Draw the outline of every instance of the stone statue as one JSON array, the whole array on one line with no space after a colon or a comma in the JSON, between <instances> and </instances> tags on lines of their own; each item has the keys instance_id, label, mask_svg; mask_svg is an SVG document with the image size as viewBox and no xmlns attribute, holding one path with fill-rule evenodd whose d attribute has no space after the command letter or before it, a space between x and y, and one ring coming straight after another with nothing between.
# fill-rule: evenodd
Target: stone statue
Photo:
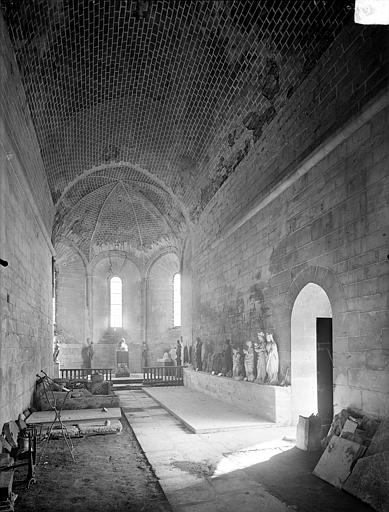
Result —
<instances>
[{"instance_id":1,"label":"stone statue","mask_svg":"<svg viewBox=\"0 0 389 512\"><path fill-rule=\"evenodd\" d=\"M244 355L244 366L246 374L245 380L250 381L248 382L253 382L255 378L254 371L254 360L255 354L253 345L252 341L247 341L246 344L246 348L243 349Z\"/></svg>"},{"instance_id":2,"label":"stone statue","mask_svg":"<svg viewBox=\"0 0 389 512\"><path fill-rule=\"evenodd\" d=\"M217 375L221 374L222 370L222 355L220 351L216 351L214 355L212 367L212 374Z\"/></svg>"},{"instance_id":3,"label":"stone statue","mask_svg":"<svg viewBox=\"0 0 389 512\"><path fill-rule=\"evenodd\" d=\"M175 365L176 365L176 361L177 357L176 348L174 345L169 351L169 353L170 357L174 364Z\"/></svg>"},{"instance_id":4,"label":"stone statue","mask_svg":"<svg viewBox=\"0 0 389 512\"><path fill-rule=\"evenodd\" d=\"M186 346L185 344L184 349L183 353L184 353L183 359L184 365L189 363L190 359L189 358L189 352L187 344Z\"/></svg>"},{"instance_id":5,"label":"stone statue","mask_svg":"<svg viewBox=\"0 0 389 512\"><path fill-rule=\"evenodd\" d=\"M267 359L266 366L267 382L272 385L278 384L279 359L277 345L273 338L273 335L270 333L266 333L266 345Z\"/></svg>"},{"instance_id":6,"label":"stone statue","mask_svg":"<svg viewBox=\"0 0 389 512\"><path fill-rule=\"evenodd\" d=\"M148 348L146 342L143 342L142 345L142 368L147 367L148 357Z\"/></svg>"},{"instance_id":7,"label":"stone statue","mask_svg":"<svg viewBox=\"0 0 389 512\"><path fill-rule=\"evenodd\" d=\"M255 345L255 350L257 354L257 373L256 382L260 383L264 383L266 379L266 373L267 353L266 346L265 333L261 332L257 333L258 341Z\"/></svg>"},{"instance_id":8,"label":"stone statue","mask_svg":"<svg viewBox=\"0 0 389 512\"><path fill-rule=\"evenodd\" d=\"M168 362L172 361L171 357L168 351L166 350L163 354L162 360L165 362L170 361Z\"/></svg>"},{"instance_id":9,"label":"stone statue","mask_svg":"<svg viewBox=\"0 0 389 512\"><path fill-rule=\"evenodd\" d=\"M121 351L128 351L128 346L126 342L125 338L121 338L118 346L118 350Z\"/></svg>"},{"instance_id":10,"label":"stone statue","mask_svg":"<svg viewBox=\"0 0 389 512\"><path fill-rule=\"evenodd\" d=\"M239 349L235 348L233 348L233 378L236 380L243 380L243 373L242 355Z\"/></svg>"},{"instance_id":11,"label":"stone statue","mask_svg":"<svg viewBox=\"0 0 389 512\"><path fill-rule=\"evenodd\" d=\"M55 339L55 342L53 354L53 362L57 364L59 363L58 359L60 347L58 339Z\"/></svg>"},{"instance_id":12,"label":"stone statue","mask_svg":"<svg viewBox=\"0 0 389 512\"><path fill-rule=\"evenodd\" d=\"M232 377L233 363L232 354L232 350L229 339L228 338L225 342L223 354L222 373L223 375L228 377Z\"/></svg>"},{"instance_id":13,"label":"stone statue","mask_svg":"<svg viewBox=\"0 0 389 512\"><path fill-rule=\"evenodd\" d=\"M212 368L214 355L213 351L208 353L207 364L206 370L209 374L210 373L212 372Z\"/></svg>"},{"instance_id":14,"label":"stone statue","mask_svg":"<svg viewBox=\"0 0 389 512\"><path fill-rule=\"evenodd\" d=\"M88 338L87 355L89 368L92 368L92 361L94 354L94 346L93 341L90 341L90 343Z\"/></svg>"},{"instance_id":15,"label":"stone statue","mask_svg":"<svg viewBox=\"0 0 389 512\"><path fill-rule=\"evenodd\" d=\"M177 340L176 351L176 362L177 366L181 366L182 362L181 358L182 352L182 348L180 340Z\"/></svg>"},{"instance_id":16,"label":"stone statue","mask_svg":"<svg viewBox=\"0 0 389 512\"><path fill-rule=\"evenodd\" d=\"M206 371L206 367L208 354L209 349L208 348L208 344L205 340L203 343L202 341L201 354L201 366L203 371Z\"/></svg>"},{"instance_id":17,"label":"stone statue","mask_svg":"<svg viewBox=\"0 0 389 512\"><path fill-rule=\"evenodd\" d=\"M196 339L195 356L195 368L197 371L201 371L202 369L202 358L201 360L202 344L201 340L198 336Z\"/></svg>"}]
</instances>

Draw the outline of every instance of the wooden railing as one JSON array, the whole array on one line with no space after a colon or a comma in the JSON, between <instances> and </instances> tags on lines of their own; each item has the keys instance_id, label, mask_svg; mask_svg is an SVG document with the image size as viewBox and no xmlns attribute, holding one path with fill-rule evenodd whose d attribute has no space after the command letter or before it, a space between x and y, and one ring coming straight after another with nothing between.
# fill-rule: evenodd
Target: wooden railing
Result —
<instances>
[{"instance_id":1,"label":"wooden railing","mask_svg":"<svg viewBox=\"0 0 389 512\"><path fill-rule=\"evenodd\" d=\"M91 376L96 373L103 375L105 381L112 381L112 368L81 368L73 369L65 368L60 370L61 378L65 379L74 380L84 379L87 380L91 380Z\"/></svg>"},{"instance_id":2,"label":"wooden railing","mask_svg":"<svg viewBox=\"0 0 389 512\"><path fill-rule=\"evenodd\" d=\"M183 366L168 366L166 367L143 367L143 385L150 386L176 386L183 385Z\"/></svg>"}]
</instances>

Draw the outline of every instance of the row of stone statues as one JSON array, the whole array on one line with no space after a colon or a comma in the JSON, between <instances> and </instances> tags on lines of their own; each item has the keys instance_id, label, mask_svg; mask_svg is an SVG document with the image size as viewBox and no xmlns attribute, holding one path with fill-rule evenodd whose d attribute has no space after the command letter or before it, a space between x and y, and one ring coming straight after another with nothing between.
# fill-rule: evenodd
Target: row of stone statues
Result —
<instances>
[{"instance_id":1,"label":"row of stone statues","mask_svg":"<svg viewBox=\"0 0 389 512\"><path fill-rule=\"evenodd\" d=\"M278 347L271 333L258 332L257 335L257 342L247 341L243 348L231 347L230 340L226 340L222 349L216 352L209 352L207 343L203 343L200 338L196 338L196 344L194 348L189 347L189 361L197 371L203 371L217 375L231 377L237 380L245 380L251 382L264 383L275 385L279 383L279 364Z\"/></svg>"}]
</instances>

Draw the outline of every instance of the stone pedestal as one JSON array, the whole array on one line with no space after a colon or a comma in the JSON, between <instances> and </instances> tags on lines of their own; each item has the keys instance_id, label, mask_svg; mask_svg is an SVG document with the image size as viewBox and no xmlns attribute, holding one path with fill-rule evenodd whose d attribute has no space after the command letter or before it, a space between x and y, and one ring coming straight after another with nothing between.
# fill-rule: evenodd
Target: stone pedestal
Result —
<instances>
[{"instance_id":1,"label":"stone pedestal","mask_svg":"<svg viewBox=\"0 0 389 512\"><path fill-rule=\"evenodd\" d=\"M53 379L60 378L60 363L58 362L53 364Z\"/></svg>"},{"instance_id":2,"label":"stone pedestal","mask_svg":"<svg viewBox=\"0 0 389 512\"><path fill-rule=\"evenodd\" d=\"M197 372L184 367L184 385L190 388L207 394L213 397L233 405L248 412L255 414L263 418L281 425L291 425L291 390L290 386L285 387L279 386L264 385L245 381L238 381L231 378L221 377L203 372Z\"/></svg>"}]
</instances>

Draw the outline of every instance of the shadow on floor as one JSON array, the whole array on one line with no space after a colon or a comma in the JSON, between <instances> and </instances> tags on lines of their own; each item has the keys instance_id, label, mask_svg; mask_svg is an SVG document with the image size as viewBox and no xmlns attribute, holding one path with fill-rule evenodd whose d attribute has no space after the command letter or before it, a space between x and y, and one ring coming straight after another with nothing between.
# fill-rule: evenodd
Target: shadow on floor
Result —
<instances>
[{"instance_id":1,"label":"shadow on floor","mask_svg":"<svg viewBox=\"0 0 389 512\"><path fill-rule=\"evenodd\" d=\"M274 456L268 461L254 465L244 469L251 479L261 483L270 493L285 503L297 506L299 510L306 512L343 512L352 510L354 512L372 512L372 508L346 492L336 488L312 474L312 472L321 456L321 452L308 453L295 447L289 450Z\"/></svg>"}]
</instances>

